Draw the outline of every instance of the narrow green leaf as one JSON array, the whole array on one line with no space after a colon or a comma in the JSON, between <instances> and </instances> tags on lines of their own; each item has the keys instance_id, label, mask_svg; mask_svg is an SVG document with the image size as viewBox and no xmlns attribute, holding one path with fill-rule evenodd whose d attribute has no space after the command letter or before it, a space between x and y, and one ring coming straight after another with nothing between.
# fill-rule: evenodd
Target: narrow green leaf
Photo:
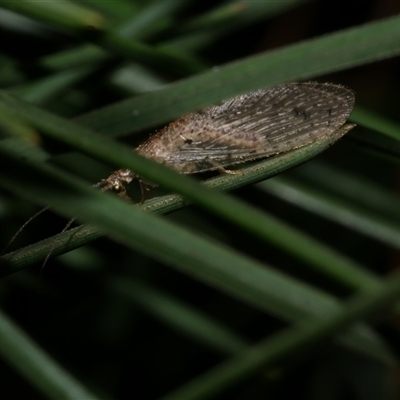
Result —
<instances>
[{"instance_id":1,"label":"narrow green leaf","mask_svg":"<svg viewBox=\"0 0 400 400\"><path fill-rule=\"evenodd\" d=\"M279 198L327 219L368 236L388 245L400 249L400 221L394 218L388 219L380 213L376 214L366 210L361 209L357 205L345 200L340 197L327 194L309 185L305 185L299 182L283 178L278 178L270 181L261 183L257 186L267 192L279 197Z\"/></svg>"},{"instance_id":2,"label":"narrow green leaf","mask_svg":"<svg viewBox=\"0 0 400 400\"><path fill-rule=\"evenodd\" d=\"M162 397L163 400L197 400L208 399L237 383L242 381L261 369L275 366L286 357L298 356L314 349L322 342L332 337L354 322L371 316L392 306L395 301L400 297L400 274L398 270L381 288L367 293L361 293L347 303L343 310L334 316L326 317L319 321L312 321L307 324L302 324L301 329L289 329L267 339L245 351L240 355L210 370L196 379L182 386L167 396Z\"/></svg>"},{"instance_id":3,"label":"narrow green leaf","mask_svg":"<svg viewBox=\"0 0 400 400\"><path fill-rule=\"evenodd\" d=\"M217 67L204 73L179 81L160 90L120 102L80 117L76 120L110 137L114 137L134 131L155 126L181 116L188 112L249 91L286 82L308 79L332 72L370 63L400 54L400 16L371 23L275 50Z\"/></svg>"},{"instance_id":4,"label":"narrow green leaf","mask_svg":"<svg viewBox=\"0 0 400 400\"><path fill-rule=\"evenodd\" d=\"M0 175L0 183L14 192L50 206L63 214L72 215L95 224L104 232L127 245L177 268L190 276L218 287L222 290L260 309L275 313L281 317L297 322L310 315L326 315L338 310L338 302L329 296L244 256L220 244L216 244L157 217L129 205L120 199L94 190L63 174L58 173L47 165L18 160L18 152L5 151L0 148L3 166L10 172L6 175ZM362 327L356 327L344 339L345 343L382 360L391 359L390 354L372 332ZM24 179L28 168L30 172L30 180Z\"/></svg>"},{"instance_id":5,"label":"narrow green leaf","mask_svg":"<svg viewBox=\"0 0 400 400\"><path fill-rule=\"evenodd\" d=\"M279 155L243 168L243 173L239 175L220 175L203 182L204 185L213 189L224 190L232 190L248 184L255 183L273 176L287 169L291 168L308 160L327 148L330 144L326 142L318 142L288 153ZM53 256L59 255L86 244L102 235L101 231L92 227L80 227L18 250L5 256L4 260L13 260L5 266L2 271L3 276L26 267L35 262L43 261L51 250ZM167 195L149 200L139 206L142 210L158 214L166 214L180 209L191 202L178 195ZM20 144L13 142L9 143L2 143L2 148L6 151L18 152L24 155L24 159L31 158L38 161L43 159L40 152L31 147L24 150ZM270 231L275 232L273 226ZM292 243L285 240L287 244Z\"/></svg>"},{"instance_id":6,"label":"narrow green leaf","mask_svg":"<svg viewBox=\"0 0 400 400\"><path fill-rule=\"evenodd\" d=\"M186 335L227 355L236 354L245 349L250 344L230 330L226 327L222 326L220 322L208 316L204 315L199 311L162 291L151 287L144 282L137 281L127 278L119 278L111 283L116 292L128 298L136 304L181 333L185 333Z\"/></svg>"},{"instance_id":7,"label":"narrow green leaf","mask_svg":"<svg viewBox=\"0 0 400 400\"><path fill-rule=\"evenodd\" d=\"M66 29L79 30L84 30L90 28L99 30L104 29L105 21L101 14L87 8L83 7L77 3L66 0L60 1L44 1L28 0L8 1L0 0L0 6L40 21L51 24L56 27L62 27Z\"/></svg>"},{"instance_id":8,"label":"narrow green leaf","mask_svg":"<svg viewBox=\"0 0 400 400\"><path fill-rule=\"evenodd\" d=\"M71 122L52 115L4 94L0 94L0 104L5 105L23 118L52 137L62 141L90 154L115 163L119 163L153 182L159 183L170 189L174 190L218 215L222 216L261 238L271 243L304 260L311 265L317 266L324 271L347 285L356 288L373 286L377 284L375 277L360 266L345 257L340 256L323 244L314 245L315 241L301 232L297 232L271 216L262 213L222 193L207 190L201 185L188 177L180 175L150 160L136 154L104 137L100 140L95 134ZM323 141L326 147L333 140L338 139L333 136L330 139ZM306 150L314 148L307 146ZM239 175L236 179L242 179Z\"/></svg>"},{"instance_id":9,"label":"narrow green leaf","mask_svg":"<svg viewBox=\"0 0 400 400\"><path fill-rule=\"evenodd\" d=\"M3 359L13 366L13 368L21 374L35 387L49 399L63 399L67 400L88 399L97 399L98 397L92 393L73 377L60 365L46 353L35 343L0 310L0 353Z\"/></svg>"}]
</instances>

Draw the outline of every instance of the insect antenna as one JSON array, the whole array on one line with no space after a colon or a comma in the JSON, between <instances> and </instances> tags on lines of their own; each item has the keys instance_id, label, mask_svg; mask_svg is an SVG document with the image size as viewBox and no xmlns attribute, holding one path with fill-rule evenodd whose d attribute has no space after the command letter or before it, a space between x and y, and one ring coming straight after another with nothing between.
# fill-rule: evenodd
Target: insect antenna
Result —
<instances>
[{"instance_id":1,"label":"insect antenna","mask_svg":"<svg viewBox=\"0 0 400 400\"><path fill-rule=\"evenodd\" d=\"M122 170L126 173L124 169L113 173L107 179L103 179L97 183L92 186L100 189L101 191L105 191L112 190L118 193L119 196L127 200L131 200L126 193L125 180L120 181L120 175ZM41 275L46 265L57 245L60 244L60 240L58 237L54 242L46 256L41 266L40 275ZM60 233L61 234L67 231L71 226L76 219L75 216L69 220ZM114 178L117 176L117 179Z\"/></svg>"},{"instance_id":2,"label":"insect antenna","mask_svg":"<svg viewBox=\"0 0 400 400\"><path fill-rule=\"evenodd\" d=\"M56 239L51 247L44 260L41 266L40 272L40 276L41 275L46 265L57 245L60 244L60 240ZM100 187L102 191L109 190L112 188L110 187L104 187L107 180L102 180L92 186L95 187ZM71 226L76 219L77 218L73 217L67 223L61 231L60 234L61 234L67 231Z\"/></svg>"},{"instance_id":3,"label":"insect antenna","mask_svg":"<svg viewBox=\"0 0 400 400\"><path fill-rule=\"evenodd\" d=\"M19 235L25 228L26 226L45 211L49 209L48 205L37 212L26 221L17 231L12 237L6 245L1 252L2 256L3 255L16 239Z\"/></svg>"},{"instance_id":4,"label":"insect antenna","mask_svg":"<svg viewBox=\"0 0 400 400\"><path fill-rule=\"evenodd\" d=\"M103 179L92 186L95 187L100 188L101 191L106 191L111 190L117 193L121 197L129 201L132 199L127 195L125 185L129 183L132 179L132 173L127 170L119 170L110 175L107 179ZM49 206L46 206L33 215L25 222L23 224L12 237L3 249L0 254L4 254L14 242L16 239L26 227L30 223L37 217L50 208ZM61 242L59 238L54 241L54 242L51 248L47 254L41 266L40 273L41 275L56 246ZM69 220L60 233L61 234L68 230L76 219L75 216ZM145 190L149 190L146 187ZM143 191L142 196L143 198Z\"/></svg>"},{"instance_id":5,"label":"insect antenna","mask_svg":"<svg viewBox=\"0 0 400 400\"><path fill-rule=\"evenodd\" d=\"M56 239L51 247L44 260L41 266L39 275L41 275L47 263L56 247L60 242L60 240L58 239ZM73 218L69 220L60 233L61 234L65 232L69 229L72 224L76 219L74 216Z\"/></svg>"}]
</instances>

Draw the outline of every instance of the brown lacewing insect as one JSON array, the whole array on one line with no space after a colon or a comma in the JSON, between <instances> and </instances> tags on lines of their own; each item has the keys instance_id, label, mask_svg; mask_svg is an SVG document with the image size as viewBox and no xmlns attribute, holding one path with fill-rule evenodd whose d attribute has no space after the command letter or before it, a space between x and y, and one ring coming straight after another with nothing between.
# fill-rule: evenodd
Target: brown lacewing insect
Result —
<instances>
[{"instance_id":1,"label":"brown lacewing insect","mask_svg":"<svg viewBox=\"0 0 400 400\"><path fill-rule=\"evenodd\" d=\"M338 132L343 135L356 125L345 123L353 108L355 100L354 92L346 87L333 84L308 83L292 83L255 91L232 98L221 103L187 115L173 122L138 146L135 150L141 155L154 160L171 168L180 173L189 174L215 170L231 173L225 167L286 152L312 143ZM119 169L95 185L103 190L113 190L122 197L129 199L125 188L133 179L138 178L142 191L147 186L135 173L128 169Z\"/></svg>"},{"instance_id":2,"label":"brown lacewing insect","mask_svg":"<svg viewBox=\"0 0 400 400\"><path fill-rule=\"evenodd\" d=\"M173 122L138 146L136 150L139 154L163 164L180 173L188 174L216 170L229 173L238 173L225 168L233 165L290 151L333 136L335 140L353 128L355 124L345 124L353 108L355 100L354 92L346 87L333 84L307 83L292 83L255 91L232 98L221 103L187 115ZM141 187L143 200L143 189L147 189L146 184L135 173L128 169L120 169L94 185L103 191L112 190L125 199L130 199L125 188L133 179L138 178ZM10 244L27 224L44 209L28 220L12 238ZM62 231L66 231L72 223L73 218ZM50 255L51 251L45 259L44 265Z\"/></svg>"}]
</instances>

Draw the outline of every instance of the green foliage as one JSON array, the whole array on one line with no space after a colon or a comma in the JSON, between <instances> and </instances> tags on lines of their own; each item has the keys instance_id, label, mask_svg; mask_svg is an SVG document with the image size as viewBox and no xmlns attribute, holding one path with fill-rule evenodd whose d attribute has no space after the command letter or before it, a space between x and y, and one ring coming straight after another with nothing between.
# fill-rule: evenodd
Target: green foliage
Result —
<instances>
[{"instance_id":1,"label":"green foliage","mask_svg":"<svg viewBox=\"0 0 400 400\"><path fill-rule=\"evenodd\" d=\"M12 245L15 250L1 257L0 370L4 395L66 399L86 398L253 399L296 397L311 399L358 399L397 398L400 390L390 378L397 367L397 325L385 317L391 309L395 319L400 311L398 274L385 277L395 264L400 243L400 212L395 180L399 158L398 99L397 55L400 51L400 18L395 16L377 21L327 12L327 2L218 2L211 7L190 1L37 2L0 2L0 30L7 30L11 45L1 44L0 92L0 241L5 244L39 206L52 209L28 224ZM345 84L357 91L353 121L359 125L325 153L332 141L324 141L243 167L243 174L193 177L179 175L129 150L151 131L181 115L244 92L285 82L310 79ZM131 204L90 187L118 167L127 167L160 186L144 204ZM61 233L60 215L86 224ZM294 20L300 29L293 40L285 37ZM366 321L381 313L379 331ZM132 183L132 199L141 199L137 189ZM116 143L115 138L129 135L125 144ZM43 271L40 266L50 253L51 257Z\"/></svg>"}]
</instances>

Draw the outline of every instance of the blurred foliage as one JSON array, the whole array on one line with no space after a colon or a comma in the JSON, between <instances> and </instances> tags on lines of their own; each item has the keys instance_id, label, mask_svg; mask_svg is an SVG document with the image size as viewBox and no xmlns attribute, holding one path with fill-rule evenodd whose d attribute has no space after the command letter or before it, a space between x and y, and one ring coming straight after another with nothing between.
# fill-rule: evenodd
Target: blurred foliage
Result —
<instances>
[{"instance_id":1,"label":"blurred foliage","mask_svg":"<svg viewBox=\"0 0 400 400\"><path fill-rule=\"evenodd\" d=\"M400 225L398 178L400 125L397 108L399 94L400 3L392 1L298 1L174 1L94 0L42 2L23 0L16 2L0 1L0 161L0 242L4 247L21 225L43 206L53 206L28 224L11 245L11 255L0 257L0 356L0 397L67 399L277 399L293 397L308 399L395 399L400 397L397 363L399 356L398 317ZM193 181L135 157L128 150L173 118L236 94L292 80L316 80L343 84L356 90L356 108L351 120L359 125L319 158L285 172L327 148L327 142L245 167L243 176L201 176L211 188L232 191L228 194L210 191ZM129 166L162 185L150 193L152 198L138 208L89 188L121 165ZM90 224L56 236L70 216ZM140 199L139 189L132 183L131 196ZM43 259L51 252L53 256L42 271ZM113 142L119 136L125 144Z\"/></svg>"}]
</instances>

